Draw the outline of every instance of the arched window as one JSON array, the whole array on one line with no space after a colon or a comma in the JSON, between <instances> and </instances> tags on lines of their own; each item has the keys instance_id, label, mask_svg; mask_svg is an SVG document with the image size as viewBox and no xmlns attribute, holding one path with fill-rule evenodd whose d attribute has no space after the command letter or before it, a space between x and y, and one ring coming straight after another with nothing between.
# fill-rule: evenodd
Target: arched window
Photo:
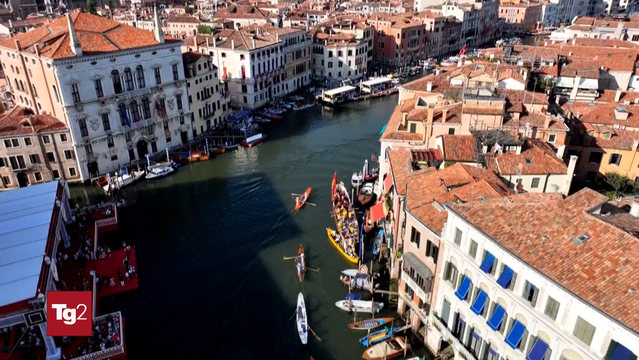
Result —
<instances>
[{"instance_id":1,"label":"arched window","mask_svg":"<svg viewBox=\"0 0 639 360\"><path fill-rule=\"evenodd\" d=\"M123 91L121 80L118 70L113 70L111 73L112 81L115 93L118 94L122 93Z\"/></svg>"},{"instance_id":2,"label":"arched window","mask_svg":"<svg viewBox=\"0 0 639 360\"><path fill-rule=\"evenodd\" d=\"M151 117L151 111L149 99L145 97L143 97L141 101L142 107L142 114L144 119L150 119Z\"/></svg>"},{"instance_id":3,"label":"arched window","mask_svg":"<svg viewBox=\"0 0 639 360\"><path fill-rule=\"evenodd\" d=\"M144 70L141 64L136 67L136 75L138 86L138 88L144 88L145 86L145 81Z\"/></svg>"},{"instance_id":4,"label":"arched window","mask_svg":"<svg viewBox=\"0 0 639 360\"><path fill-rule=\"evenodd\" d=\"M118 106L118 111L121 121L121 125L124 126L129 126L130 124L130 120L127 113L127 109L125 104L124 103L120 103Z\"/></svg>"},{"instance_id":5,"label":"arched window","mask_svg":"<svg viewBox=\"0 0 639 360\"><path fill-rule=\"evenodd\" d=\"M137 102L138 101L132 100L129 107L131 112L132 121L135 122L137 122L141 120L140 115L140 113Z\"/></svg>"},{"instance_id":6,"label":"arched window","mask_svg":"<svg viewBox=\"0 0 639 360\"><path fill-rule=\"evenodd\" d=\"M131 91L134 90L134 82L132 73L130 69L128 67L124 69L124 75L126 87L127 91Z\"/></svg>"}]
</instances>

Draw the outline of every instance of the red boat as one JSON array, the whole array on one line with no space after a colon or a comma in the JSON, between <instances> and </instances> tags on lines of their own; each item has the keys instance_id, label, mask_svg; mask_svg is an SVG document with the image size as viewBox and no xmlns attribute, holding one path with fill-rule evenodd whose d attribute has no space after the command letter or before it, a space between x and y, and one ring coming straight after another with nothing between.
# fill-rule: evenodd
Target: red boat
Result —
<instances>
[{"instance_id":1,"label":"red boat","mask_svg":"<svg viewBox=\"0 0 639 360\"><path fill-rule=\"evenodd\" d=\"M302 195L297 197L296 200L295 210L298 210L302 208L305 204L310 196L311 188L309 187Z\"/></svg>"},{"instance_id":2,"label":"red boat","mask_svg":"<svg viewBox=\"0 0 639 360\"><path fill-rule=\"evenodd\" d=\"M254 135L247 138L243 141L240 143L243 147L247 147L250 148L259 144L264 141L267 137L267 135L260 133L255 135Z\"/></svg>"}]
</instances>

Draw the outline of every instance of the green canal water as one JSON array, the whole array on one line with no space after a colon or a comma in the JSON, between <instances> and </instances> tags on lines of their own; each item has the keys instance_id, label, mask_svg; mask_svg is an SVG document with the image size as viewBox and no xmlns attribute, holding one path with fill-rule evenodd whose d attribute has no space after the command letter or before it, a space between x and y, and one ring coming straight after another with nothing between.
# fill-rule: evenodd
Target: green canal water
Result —
<instances>
[{"instance_id":1,"label":"green canal water","mask_svg":"<svg viewBox=\"0 0 639 360\"><path fill-rule=\"evenodd\" d=\"M366 334L350 330L346 327L354 318L333 305L349 293L339 280L340 271L351 267L328 242L324 227L334 226L330 215L330 186L334 170L338 171L339 178L348 185L353 172L361 169L364 160L379 153L379 131L388 120L397 102L397 95L387 98L349 104L328 114L319 107L296 113L289 113L283 121L266 124L267 141L257 147L220 155L210 161L183 166L171 177L154 181L143 181L126 190L126 196L137 201L137 206L121 214L121 230L106 239L115 242L125 241L137 246L140 290L101 301L101 312L122 310L126 323L126 342L129 359L308 359L312 355L318 360L360 359L364 349L357 340ZM322 341L309 336L309 345L301 345L292 316L298 292L304 292L310 324ZM298 282L293 261L284 261L283 256L294 256L300 243L305 245L308 266L321 271L307 273L306 282ZM318 206L307 206L295 214L292 193L301 193L309 186L313 188L310 200ZM89 200L97 194L97 187L75 187L72 194L75 199Z\"/></svg>"}]
</instances>

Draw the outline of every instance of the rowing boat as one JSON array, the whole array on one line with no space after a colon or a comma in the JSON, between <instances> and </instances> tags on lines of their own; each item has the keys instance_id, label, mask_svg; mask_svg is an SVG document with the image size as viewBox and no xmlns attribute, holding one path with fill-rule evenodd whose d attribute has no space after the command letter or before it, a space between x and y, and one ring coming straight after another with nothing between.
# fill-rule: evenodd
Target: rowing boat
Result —
<instances>
[{"instance_id":1,"label":"rowing boat","mask_svg":"<svg viewBox=\"0 0 639 360\"><path fill-rule=\"evenodd\" d=\"M348 250L345 250L341 241L340 242L336 241L337 233L333 230L329 228L326 228L329 241L340 253L343 256L350 262L356 264L359 262L359 256L355 253L354 249L348 248L348 244L347 247Z\"/></svg>"},{"instance_id":2,"label":"rowing boat","mask_svg":"<svg viewBox=\"0 0 639 360\"><path fill-rule=\"evenodd\" d=\"M372 332L368 335L361 338L360 341L361 344L366 347L371 346L391 338L391 336L401 329L400 327L393 327L392 330L388 326L374 332Z\"/></svg>"},{"instance_id":3,"label":"rowing boat","mask_svg":"<svg viewBox=\"0 0 639 360\"><path fill-rule=\"evenodd\" d=\"M296 260L296 265L298 276L298 278L300 282L304 280L306 268L305 270L305 261L304 250L302 244L300 244L298 250L298 254Z\"/></svg>"},{"instance_id":4,"label":"rowing boat","mask_svg":"<svg viewBox=\"0 0 639 360\"><path fill-rule=\"evenodd\" d=\"M384 230L380 229L374 240L373 245L373 254L375 257L379 255L381 248L382 245L384 241Z\"/></svg>"},{"instance_id":5,"label":"rowing boat","mask_svg":"<svg viewBox=\"0 0 639 360\"><path fill-rule=\"evenodd\" d=\"M382 326L393 321L394 319L390 317L385 318L371 319L364 320L349 324L348 327L355 330L363 330L374 329L378 327Z\"/></svg>"},{"instance_id":6,"label":"rowing boat","mask_svg":"<svg viewBox=\"0 0 639 360\"><path fill-rule=\"evenodd\" d=\"M396 357L404 353L408 346L406 342L404 337L398 337L381 342L369 348L363 353L362 358L370 360L375 360L388 359Z\"/></svg>"},{"instance_id":7,"label":"rowing boat","mask_svg":"<svg viewBox=\"0 0 639 360\"><path fill-rule=\"evenodd\" d=\"M299 210L300 209L304 206L307 201L309 197L311 192L311 188L310 187L300 196L296 197L295 202L296 200L295 210Z\"/></svg>"},{"instance_id":8,"label":"rowing boat","mask_svg":"<svg viewBox=\"0 0 639 360\"><path fill-rule=\"evenodd\" d=\"M297 311L296 309L297 317L296 321L297 325L298 333L301 340L302 344L307 344L308 336L307 320L307 316L303 294L301 292L298 294L297 305Z\"/></svg>"}]
</instances>

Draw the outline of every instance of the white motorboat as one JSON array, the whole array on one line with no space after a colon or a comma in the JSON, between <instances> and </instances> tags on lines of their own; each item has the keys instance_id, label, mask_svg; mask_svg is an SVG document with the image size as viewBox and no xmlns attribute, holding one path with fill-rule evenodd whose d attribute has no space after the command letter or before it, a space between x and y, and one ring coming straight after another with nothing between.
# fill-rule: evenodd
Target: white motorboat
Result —
<instances>
[{"instance_id":1,"label":"white motorboat","mask_svg":"<svg viewBox=\"0 0 639 360\"><path fill-rule=\"evenodd\" d=\"M384 307L383 303L374 303L374 311L373 309L371 301L355 300L340 300L335 303L336 307L345 311L354 311L358 313L374 313L372 312L379 313Z\"/></svg>"},{"instance_id":2,"label":"white motorboat","mask_svg":"<svg viewBox=\"0 0 639 360\"><path fill-rule=\"evenodd\" d=\"M343 270L342 273L343 275L340 276L340 280L346 285L350 287L362 290L371 291L371 288L377 288L380 284L374 284L373 280L380 276L379 274L375 274L372 280L370 275L365 273L361 273L354 269Z\"/></svg>"},{"instance_id":3,"label":"white motorboat","mask_svg":"<svg viewBox=\"0 0 639 360\"><path fill-rule=\"evenodd\" d=\"M127 173L126 169L122 169L119 175L116 171L115 176L107 178L108 183L102 187L105 193L109 193L112 189L119 189L129 185L140 179L145 175L145 171L132 171L132 174Z\"/></svg>"},{"instance_id":4,"label":"white motorboat","mask_svg":"<svg viewBox=\"0 0 639 360\"><path fill-rule=\"evenodd\" d=\"M161 178L167 176L171 174L175 171L175 169L172 165L168 164L170 165L152 166L147 167L147 172L146 179L149 180Z\"/></svg>"},{"instance_id":5,"label":"white motorboat","mask_svg":"<svg viewBox=\"0 0 639 360\"><path fill-rule=\"evenodd\" d=\"M297 318L296 318L298 333L301 340L302 344L307 344L308 337L307 316L303 294L300 292L298 295L297 304L297 308L296 312Z\"/></svg>"},{"instance_id":6,"label":"white motorboat","mask_svg":"<svg viewBox=\"0 0 639 360\"><path fill-rule=\"evenodd\" d=\"M360 172L354 172L351 179L351 185L354 187L360 187L364 182L364 177L362 173Z\"/></svg>"}]
</instances>

